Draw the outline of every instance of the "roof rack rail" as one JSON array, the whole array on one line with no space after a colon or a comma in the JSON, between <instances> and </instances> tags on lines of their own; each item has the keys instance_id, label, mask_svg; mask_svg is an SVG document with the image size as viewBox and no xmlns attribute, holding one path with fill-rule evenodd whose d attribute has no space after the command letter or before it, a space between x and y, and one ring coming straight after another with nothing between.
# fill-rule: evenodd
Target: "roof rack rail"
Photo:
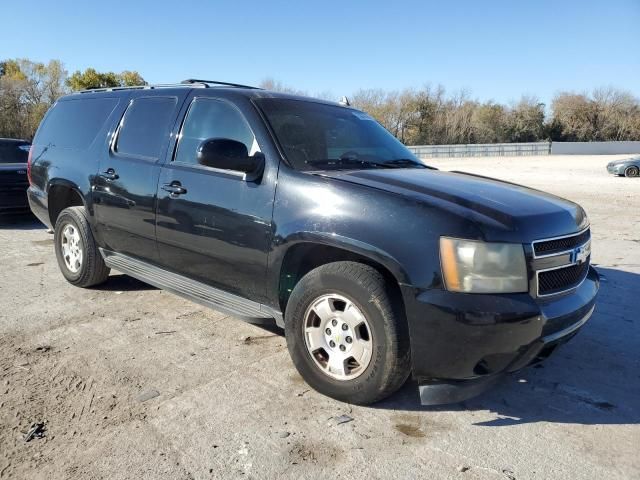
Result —
<instances>
[{"instance_id":1,"label":"roof rack rail","mask_svg":"<svg viewBox=\"0 0 640 480\"><path fill-rule=\"evenodd\" d=\"M159 84L147 85L108 87L104 87L89 89L78 91L72 93L78 93L83 94L87 93L106 92L126 90L150 90L160 88L178 88L195 87L206 88L208 85L198 84L193 84L176 83L172 84Z\"/></svg>"},{"instance_id":2,"label":"roof rack rail","mask_svg":"<svg viewBox=\"0 0 640 480\"><path fill-rule=\"evenodd\" d=\"M227 86L239 88L260 89L257 87L251 86L233 83L218 81L211 80L193 79L187 79L180 82L183 84L203 84L208 87L209 84Z\"/></svg>"},{"instance_id":3,"label":"roof rack rail","mask_svg":"<svg viewBox=\"0 0 640 480\"><path fill-rule=\"evenodd\" d=\"M226 82L208 80L192 79L188 79L179 83L167 84L157 84L147 85L127 86L105 87L84 90L76 92L74 92L83 94L87 93L106 92L125 90L137 90L163 88L184 88L191 87L208 88L212 85L228 86L229 87L253 89L260 89L256 87Z\"/></svg>"}]
</instances>

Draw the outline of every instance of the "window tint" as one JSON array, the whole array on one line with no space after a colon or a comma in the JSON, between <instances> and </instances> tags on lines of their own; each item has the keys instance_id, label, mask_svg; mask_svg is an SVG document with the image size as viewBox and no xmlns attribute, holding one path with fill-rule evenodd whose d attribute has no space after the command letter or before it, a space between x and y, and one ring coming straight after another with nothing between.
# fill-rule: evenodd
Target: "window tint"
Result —
<instances>
[{"instance_id":1,"label":"window tint","mask_svg":"<svg viewBox=\"0 0 640 480\"><path fill-rule=\"evenodd\" d=\"M67 100L56 103L45 119L43 124L38 132L34 142L43 145L50 145L62 148L85 149L91 145L98 133L119 101L114 98L83 98L81 99Z\"/></svg>"},{"instance_id":2,"label":"window tint","mask_svg":"<svg viewBox=\"0 0 640 480\"><path fill-rule=\"evenodd\" d=\"M170 124L173 117L177 101L176 97L146 97L133 100L125 113L115 147L115 151L122 154L157 159L160 155L170 129Z\"/></svg>"},{"instance_id":3,"label":"window tint","mask_svg":"<svg viewBox=\"0 0 640 480\"><path fill-rule=\"evenodd\" d=\"M240 112L232 106L222 101L210 99L196 99L190 107L182 129L181 135L174 161L197 164L196 151L198 147L204 140L212 138L223 138L235 140L245 144L250 155L252 155L259 150L256 140L248 124Z\"/></svg>"},{"instance_id":4,"label":"window tint","mask_svg":"<svg viewBox=\"0 0 640 480\"><path fill-rule=\"evenodd\" d=\"M365 113L354 109L308 101L272 98L262 98L254 100L265 114L288 160L298 170L309 170L327 168L331 169L425 167L422 163L403 145L371 117Z\"/></svg>"},{"instance_id":5,"label":"window tint","mask_svg":"<svg viewBox=\"0 0 640 480\"><path fill-rule=\"evenodd\" d=\"M0 142L0 164L5 163L27 163L28 155L30 145L25 143L15 142Z\"/></svg>"}]
</instances>

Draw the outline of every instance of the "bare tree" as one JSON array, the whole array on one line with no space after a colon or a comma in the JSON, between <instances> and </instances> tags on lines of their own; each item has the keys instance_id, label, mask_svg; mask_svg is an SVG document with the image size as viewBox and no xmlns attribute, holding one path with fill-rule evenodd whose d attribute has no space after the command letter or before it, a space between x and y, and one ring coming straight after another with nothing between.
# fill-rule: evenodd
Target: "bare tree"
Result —
<instances>
[{"instance_id":1,"label":"bare tree","mask_svg":"<svg viewBox=\"0 0 640 480\"><path fill-rule=\"evenodd\" d=\"M603 141L640 140L640 100L629 92L616 89L612 87L607 87L594 90L592 94L582 93L562 92L555 96L552 105L552 117L550 123L550 128L553 140L578 141Z\"/></svg>"},{"instance_id":2,"label":"bare tree","mask_svg":"<svg viewBox=\"0 0 640 480\"><path fill-rule=\"evenodd\" d=\"M277 92L288 93L294 95L306 95L306 92L291 87L284 84L280 81L270 77L267 77L261 81L259 86L264 89Z\"/></svg>"}]
</instances>

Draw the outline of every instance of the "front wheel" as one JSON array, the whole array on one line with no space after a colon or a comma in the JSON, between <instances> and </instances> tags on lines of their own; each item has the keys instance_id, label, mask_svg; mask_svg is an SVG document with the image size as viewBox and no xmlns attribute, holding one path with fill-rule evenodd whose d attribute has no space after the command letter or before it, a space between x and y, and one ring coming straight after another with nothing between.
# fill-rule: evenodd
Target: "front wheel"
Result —
<instances>
[{"instance_id":1,"label":"front wheel","mask_svg":"<svg viewBox=\"0 0 640 480\"><path fill-rule=\"evenodd\" d=\"M625 176L628 177L638 177L640 174L640 170L638 167L634 166L630 166L625 169Z\"/></svg>"},{"instance_id":2,"label":"front wheel","mask_svg":"<svg viewBox=\"0 0 640 480\"><path fill-rule=\"evenodd\" d=\"M406 323L399 300L393 298L382 275L372 267L354 262L335 262L316 268L303 277L295 287L289 300L285 314L285 332L288 348L296 368L308 384L319 392L342 401L355 404L369 404L380 400L394 393L405 381L410 371L410 351Z\"/></svg>"},{"instance_id":3,"label":"front wheel","mask_svg":"<svg viewBox=\"0 0 640 480\"><path fill-rule=\"evenodd\" d=\"M70 207L63 210L58 216L54 231L55 252L60 270L68 282L80 287L90 287L104 282L108 278L110 270L105 264L96 244L85 212L84 207Z\"/></svg>"}]
</instances>

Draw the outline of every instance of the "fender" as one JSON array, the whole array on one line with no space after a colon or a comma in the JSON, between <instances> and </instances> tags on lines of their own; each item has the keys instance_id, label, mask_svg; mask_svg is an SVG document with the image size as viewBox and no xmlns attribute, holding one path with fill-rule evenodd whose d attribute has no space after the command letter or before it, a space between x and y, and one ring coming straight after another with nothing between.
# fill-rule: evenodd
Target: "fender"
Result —
<instances>
[{"instance_id":1,"label":"fender","mask_svg":"<svg viewBox=\"0 0 640 480\"><path fill-rule=\"evenodd\" d=\"M392 274L401 287L408 284L408 274L399 261L384 251L373 245L356 239L341 235L317 231L318 232L303 231L294 233L287 237L279 239L270 255L269 266L269 276L267 296L273 307L279 308L280 276L284 260L288 252L297 245L305 244L310 245L320 245L335 248L370 260L374 263L381 265Z\"/></svg>"},{"instance_id":2,"label":"fender","mask_svg":"<svg viewBox=\"0 0 640 480\"><path fill-rule=\"evenodd\" d=\"M408 285L408 274L399 261L388 253L371 244L356 239L341 235L323 232L299 232L290 236L282 243L288 246L280 259L280 264L289 248L297 244L304 243L314 243L338 248L370 259L375 262L380 264L392 273L400 285Z\"/></svg>"}]
</instances>

